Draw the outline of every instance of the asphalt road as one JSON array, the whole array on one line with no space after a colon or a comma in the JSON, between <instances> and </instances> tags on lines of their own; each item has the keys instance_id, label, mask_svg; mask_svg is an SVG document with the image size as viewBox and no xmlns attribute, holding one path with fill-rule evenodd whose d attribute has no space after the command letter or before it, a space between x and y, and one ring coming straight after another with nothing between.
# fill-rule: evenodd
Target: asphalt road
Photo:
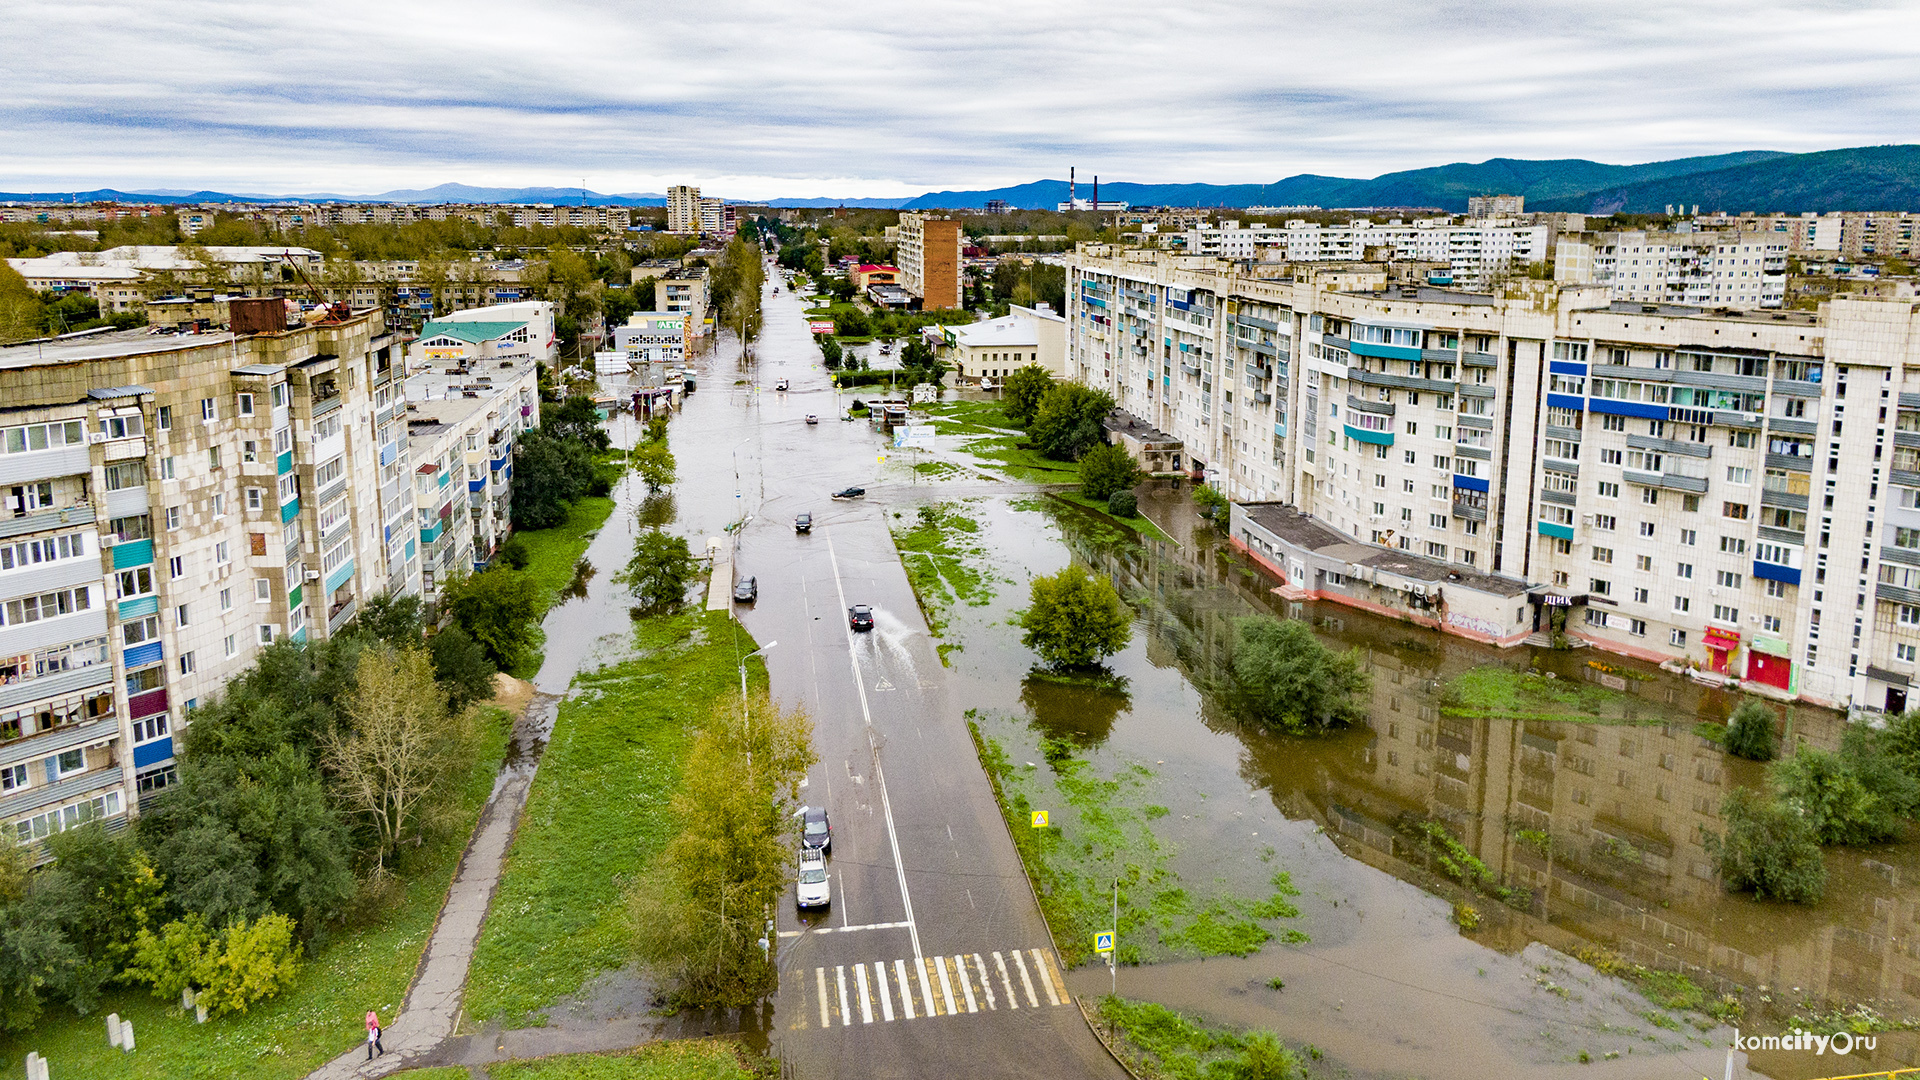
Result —
<instances>
[{"instance_id":1,"label":"asphalt road","mask_svg":"<svg viewBox=\"0 0 1920 1080\"><path fill-rule=\"evenodd\" d=\"M770 1035L795 1077L918 1077L960 1068L969 1077L1125 1077L1089 1031L1065 989L1065 981L968 733L886 528L892 512L911 513L931 492L905 482L879 483L886 441L866 424L839 421L851 394L835 394L818 362L798 302L785 290L769 300L755 362L743 367L728 353L705 362L698 390L675 423L681 522L711 537L742 513L750 517L737 542L736 573L758 578L759 602L737 608L743 623L763 646L775 696L812 713L820 761L807 778L806 802L828 808L833 826L830 911L800 914L789 894L779 912L781 986ZM876 626L871 633L851 633L845 609L856 602L873 606ZM851 484L868 487L861 501L832 502L828 493ZM803 510L815 515L812 535L796 535L792 518ZM791 381L786 393L771 389L780 377Z\"/></svg>"}]
</instances>

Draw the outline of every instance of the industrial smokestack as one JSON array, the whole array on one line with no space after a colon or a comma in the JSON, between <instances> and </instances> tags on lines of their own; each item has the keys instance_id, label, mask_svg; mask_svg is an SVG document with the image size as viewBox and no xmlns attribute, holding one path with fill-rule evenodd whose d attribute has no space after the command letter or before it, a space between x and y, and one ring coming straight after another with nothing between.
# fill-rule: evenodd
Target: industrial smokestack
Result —
<instances>
[{"instance_id":1,"label":"industrial smokestack","mask_svg":"<svg viewBox=\"0 0 1920 1080\"><path fill-rule=\"evenodd\" d=\"M1099 179L1096 173L1093 179L1092 209L1097 213L1100 205L1098 197L1099 191Z\"/></svg>"},{"instance_id":2,"label":"industrial smokestack","mask_svg":"<svg viewBox=\"0 0 1920 1080\"><path fill-rule=\"evenodd\" d=\"M1076 188L1075 171L1075 167L1070 166L1069 197L1069 209L1073 209L1075 198Z\"/></svg>"}]
</instances>

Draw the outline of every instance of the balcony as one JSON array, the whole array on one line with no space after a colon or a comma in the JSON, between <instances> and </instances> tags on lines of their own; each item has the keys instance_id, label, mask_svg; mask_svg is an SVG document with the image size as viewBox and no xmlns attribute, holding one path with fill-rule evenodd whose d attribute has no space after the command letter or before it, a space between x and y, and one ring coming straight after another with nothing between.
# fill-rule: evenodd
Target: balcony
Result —
<instances>
[{"instance_id":1,"label":"balcony","mask_svg":"<svg viewBox=\"0 0 1920 1080\"><path fill-rule=\"evenodd\" d=\"M349 597L343 600L334 602L329 609L328 622L329 636L335 634L353 618L357 610L357 603L354 597Z\"/></svg>"},{"instance_id":2,"label":"balcony","mask_svg":"<svg viewBox=\"0 0 1920 1080\"><path fill-rule=\"evenodd\" d=\"M1453 502L1451 510L1452 516L1462 520L1482 522L1487 521L1487 510L1485 504L1474 504L1458 502Z\"/></svg>"},{"instance_id":3,"label":"balcony","mask_svg":"<svg viewBox=\"0 0 1920 1080\"><path fill-rule=\"evenodd\" d=\"M1693 477L1675 473L1655 472L1627 469L1623 469L1623 478L1629 483L1645 487L1654 487L1696 494L1706 493L1708 487L1708 479L1701 477Z\"/></svg>"}]
</instances>

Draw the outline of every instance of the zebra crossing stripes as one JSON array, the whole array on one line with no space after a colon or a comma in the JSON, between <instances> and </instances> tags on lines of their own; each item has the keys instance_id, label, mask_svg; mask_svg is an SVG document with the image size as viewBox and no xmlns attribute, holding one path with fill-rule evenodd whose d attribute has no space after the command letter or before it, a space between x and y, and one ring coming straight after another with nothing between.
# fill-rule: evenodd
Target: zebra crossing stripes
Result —
<instances>
[{"instance_id":1,"label":"zebra crossing stripes","mask_svg":"<svg viewBox=\"0 0 1920 1080\"><path fill-rule=\"evenodd\" d=\"M1072 1003L1056 958L1049 949L1011 950L816 967L810 988L804 977L795 984L802 998L811 990L815 1000L812 1010L802 1003L791 1026L795 1031L812 1027L813 1012L818 1011L818 1029L848 1028L901 1021L1058 1006Z\"/></svg>"}]
</instances>

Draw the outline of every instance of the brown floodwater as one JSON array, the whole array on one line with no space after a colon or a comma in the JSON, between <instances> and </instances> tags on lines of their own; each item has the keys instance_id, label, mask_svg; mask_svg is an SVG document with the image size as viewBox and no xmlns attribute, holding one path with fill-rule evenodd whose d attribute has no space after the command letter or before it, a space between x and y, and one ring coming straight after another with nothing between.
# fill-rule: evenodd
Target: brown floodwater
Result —
<instances>
[{"instance_id":1,"label":"brown floodwater","mask_svg":"<svg viewBox=\"0 0 1920 1080\"><path fill-rule=\"evenodd\" d=\"M1520 1075L1719 1076L1732 1028L1672 1030L1647 1020L1648 1003L1624 984L1564 956L1595 945L1652 969L1683 972L1711 994L1738 993L1747 1004L1741 1034L1782 1034L1796 1013L1867 1002L1888 1018L1920 1017L1920 844L1829 850L1827 897L1814 906L1763 903L1721 889L1705 844L1729 789L1764 782L1759 765L1729 757L1694 727L1722 721L1742 697L1595 651L1499 650L1333 604L1284 602L1268 580L1195 521L1184 491L1154 485L1142 504L1176 539L1142 542L1057 499L972 498L967 504L999 586L990 604L955 609L949 632L957 694L1017 761L1039 761L1042 738L1067 739L1104 774L1142 763L1153 772L1144 800L1170 808L1153 827L1185 881L1255 896L1276 867L1293 874L1309 945L1271 943L1253 958L1168 961L1119 971L1120 991L1313 1044L1349 1075ZM1358 649L1373 678L1365 725L1316 739L1275 734L1239 715L1219 692L1235 619L1255 614L1307 620L1331 647ZM1133 644L1112 659L1113 687L1069 686L1028 677L1033 660L1009 620L1025 603L1028 580L1073 560L1109 576L1138 609ZM1604 685L1618 696L1586 722L1463 719L1442 714L1441 691L1450 678L1488 663ZM1753 1068L1781 1078L1830 1076L1920 1062L1920 1041L1901 1031L1841 1058L1804 1051L1754 1053ZM1408 834L1418 822L1438 822L1514 893L1513 904L1462 892ZM1837 746L1845 717L1802 705L1785 717L1789 745ZM1108 971L1084 966L1072 975L1079 993L1105 993ZM1452 902L1466 899L1483 917L1471 934L1453 925Z\"/></svg>"}]
</instances>

